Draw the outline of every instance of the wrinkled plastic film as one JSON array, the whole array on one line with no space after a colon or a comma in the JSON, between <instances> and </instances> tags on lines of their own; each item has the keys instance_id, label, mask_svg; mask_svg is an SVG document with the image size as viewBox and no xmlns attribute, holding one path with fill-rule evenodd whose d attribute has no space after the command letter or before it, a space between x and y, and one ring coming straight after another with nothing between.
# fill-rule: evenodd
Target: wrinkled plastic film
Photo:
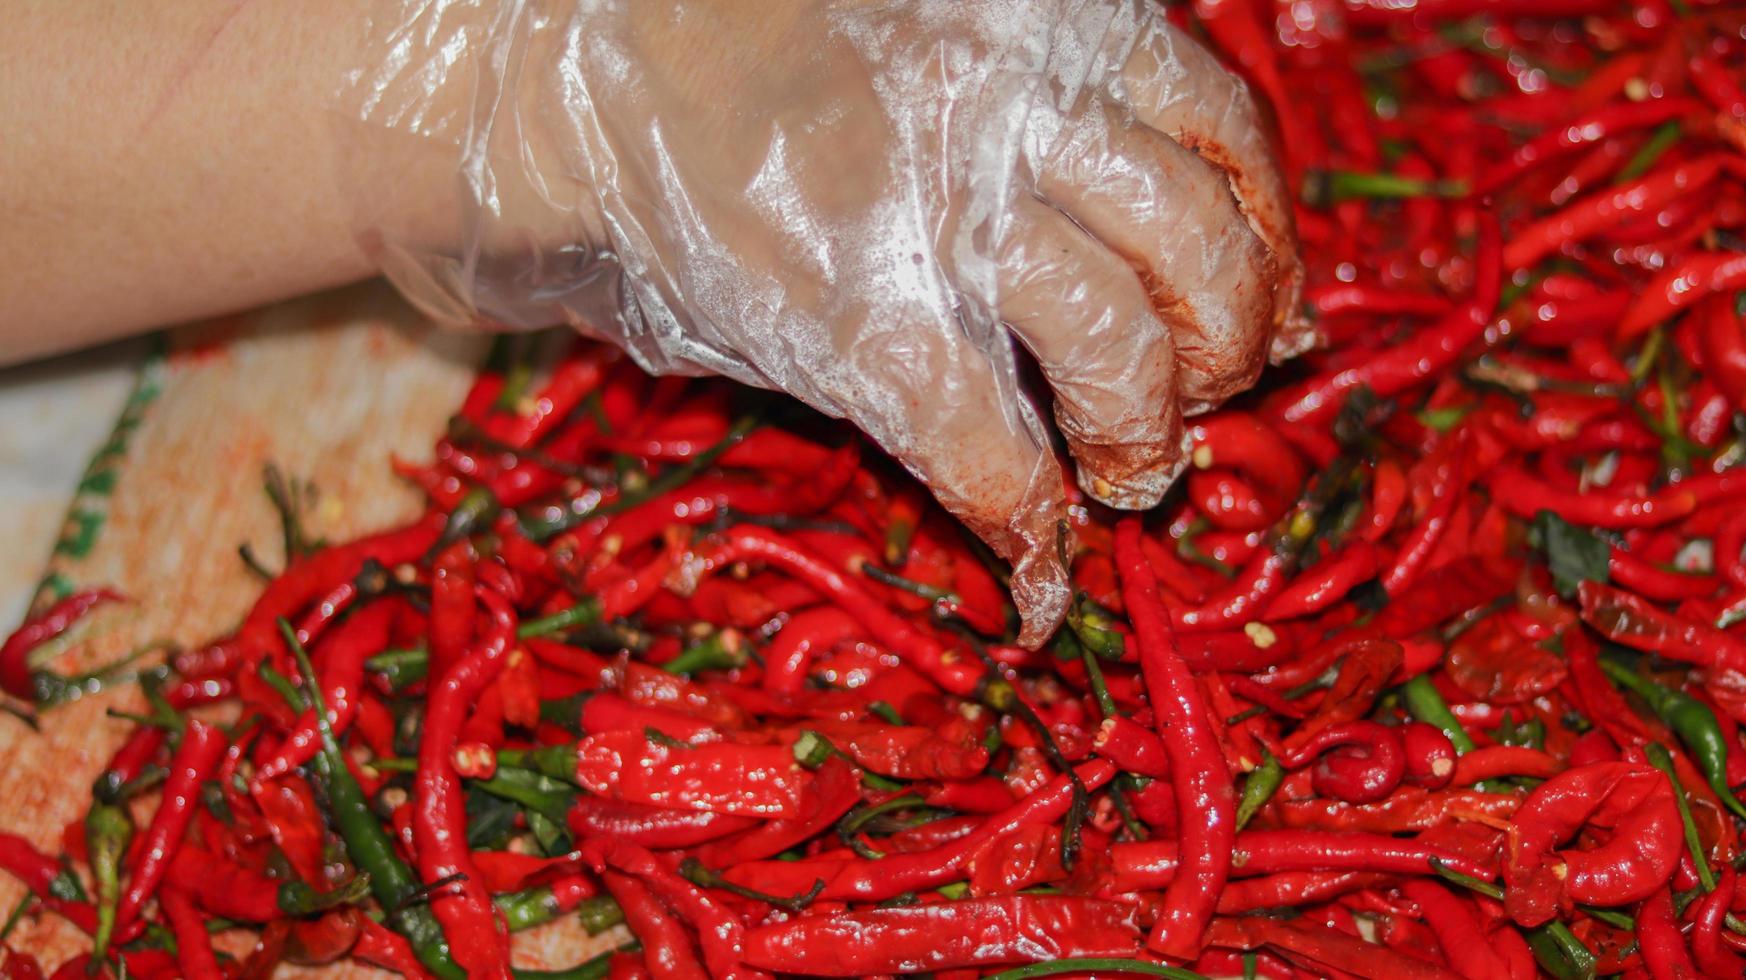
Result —
<instances>
[{"instance_id":1,"label":"wrinkled plastic film","mask_svg":"<svg viewBox=\"0 0 1746 980\"><path fill-rule=\"evenodd\" d=\"M392 0L377 7L367 57L344 97L348 171L361 188L385 184L362 176L428 168L453 175L454 199L420 206L382 196L354 202L360 237L395 283L424 311L443 321L530 328L560 322L621 345L651 372L714 373L790 393L829 415L849 418L930 485L946 506L1015 565L1014 590L1032 644L1057 625L1070 597L1056 551L1066 492L1042 417L1018 386L1019 344L1039 363L1086 492L1120 506L1154 504L1185 462L1182 415L1248 385L1267 356L1302 342L1292 312L1300 282L1287 200L1245 89L1145 3L1107 0L972 0L872 3L651 0L476 3L453 0Z\"/></svg>"}]
</instances>

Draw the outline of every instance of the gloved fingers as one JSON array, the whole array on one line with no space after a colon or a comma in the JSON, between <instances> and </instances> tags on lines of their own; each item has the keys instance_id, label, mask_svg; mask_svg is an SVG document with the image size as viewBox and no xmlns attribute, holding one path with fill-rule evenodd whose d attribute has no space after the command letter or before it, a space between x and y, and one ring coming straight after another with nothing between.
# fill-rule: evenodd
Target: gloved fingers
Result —
<instances>
[{"instance_id":1,"label":"gloved fingers","mask_svg":"<svg viewBox=\"0 0 1746 980\"><path fill-rule=\"evenodd\" d=\"M1210 407L1251 385L1261 371L1272 334L1277 260L1240 211L1224 173L1153 129L1133 123L1122 109L1095 107L1077 117L1042 164L1038 187L1049 200L1140 270L1154 306L1173 337L1178 370L1177 393L1190 412Z\"/></svg>"},{"instance_id":2,"label":"gloved fingers","mask_svg":"<svg viewBox=\"0 0 1746 980\"><path fill-rule=\"evenodd\" d=\"M1311 326L1298 308L1305 273L1298 253L1291 200L1265 118L1246 84L1219 64L1213 54L1161 17L1154 17L1108 88L1109 96L1145 123L1225 171L1244 214L1273 253L1277 269L1273 319L1277 328L1270 349L1275 362L1302 352L1314 341Z\"/></svg>"},{"instance_id":3,"label":"gloved fingers","mask_svg":"<svg viewBox=\"0 0 1746 980\"><path fill-rule=\"evenodd\" d=\"M1055 397L1055 419L1078 465L1078 484L1094 498L1116 507L1143 508L1156 505L1185 462L1184 432L1176 389L1178 362L1171 335L1152 308L1152 301L1134 268L1049 203L1028 195L1015 202L1012 223L999 248L1000 317L1032 352Z\"/></svg>"},{"instance_id":4,"label":"gloved fingers","mask_svg":"<svg viewBox=\"0 0 1746 980\"><path fill-rule=\"evenodd\" d=\"M1070 595L1058 549L1064 545L1066 498L1062 469L1047 441L1040 421L1018 388L1008 339L997 330L998 343L983 351L943 299L937 310L911 304L874 310L865 322L832 324L829 350L789 349L790 364L761 366L804 371L821 407L840 411L928 485L941 504L1013 566L1011 592L1023 622L1020 642L1033 647L1046 640L1063 619Z\"/></svg>"}]
</instances>

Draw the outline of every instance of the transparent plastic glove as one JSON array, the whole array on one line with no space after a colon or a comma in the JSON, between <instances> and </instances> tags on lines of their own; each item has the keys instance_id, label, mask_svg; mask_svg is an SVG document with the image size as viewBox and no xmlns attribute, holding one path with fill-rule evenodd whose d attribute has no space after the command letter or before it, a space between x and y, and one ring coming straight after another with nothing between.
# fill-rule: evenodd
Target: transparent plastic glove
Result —
<instances>
[{"instance_id":1,"label":"transparent plastic glove","mask_svg":"<svg viewBox=\"0 0 1746 980\"><path fill-rule=\"evenodd\" d=\"M461 177L453 210L412 225L389 200L358 200L361 232L397 285L438 318L529 327L561 322L622 345L652 372L710 372L790 393L826 413L851 419L930 486L942 503L1012 563L1025 643L1039 644L1059 622L1070 595L1061 555L1065 484L1043 418L1018 384L1020 347L1037 361L1082 489L1103 502L1128 509L1154 505L1185 463L1183 418L1252 385L1266 358L1294 355L1312 339L1294 315L1301 277L1288 199L1255 104L1245 87L1147 3L1130 0L561 0L496 3L402 0L378 14L369 59L351 84L347 115L359 123L350 168L447 168Z\"/></svg>"}]
</instances>

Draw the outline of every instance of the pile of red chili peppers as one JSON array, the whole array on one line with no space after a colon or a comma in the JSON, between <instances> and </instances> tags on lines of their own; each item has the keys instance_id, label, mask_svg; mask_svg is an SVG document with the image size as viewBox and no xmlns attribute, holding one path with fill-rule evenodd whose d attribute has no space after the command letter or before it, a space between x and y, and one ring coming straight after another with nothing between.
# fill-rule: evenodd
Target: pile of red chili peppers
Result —
<instances>
[{"instance_id":1,"label":"pile of red chili peppers","mask_svg":"<svg viewBox=\"0 0 1746 980\"><path fill-rule=\"evenodd\" d=\"M54 975L264 977L280 963L364 962L416 977L1102 976L1443 977L1741 976L1746 948L1745 746L1746 622L1746 10L1694 0L1201 0L1172 12L1224 51L1281 112L1324 347L1195 425L1193 467L1160 509L1140 517L1075 506L1072 615L1047 647L1019 649L1001 569L912 482L845 430L725 383L649 378L606 348L579 345L547 373L501 357L480 376L429 464L397 464L431 502L415 524L344 544L309 543L287 506L288 560L236 633L141 674L151 707L93 788L90 808L53 856L0 833L0 865L34 892L20 913L61 915L91 934L93 950ZM47 671L42 647L109 594L79 593L42 612L0 649L0 687L43 704L82 684ZM511 969L517 932L566 917L635 941L562 972ZM211 938L254 929L252 951L219 955ZM0 975L40 976L29 950L12 949Z\"/></svg>"}]
</instances>

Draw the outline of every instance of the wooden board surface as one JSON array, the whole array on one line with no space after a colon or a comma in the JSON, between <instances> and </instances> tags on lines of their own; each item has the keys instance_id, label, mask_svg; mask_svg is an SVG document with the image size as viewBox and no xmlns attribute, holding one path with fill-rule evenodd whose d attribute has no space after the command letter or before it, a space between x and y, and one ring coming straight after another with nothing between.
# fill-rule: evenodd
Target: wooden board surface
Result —
<instances>
[{"instance_id":1,"label":"wooden board surface","mask_svg":"<svg viewBox=\"0 0 1746 980\"><path fill-rule=\"evenodd\" d=\"M119 429L82 483L48 572L66 586L114 586L131 600L101 611L73 635L55 666L62 671L91 668L158 640L193 646L232 630L261 588L236 555L238 544L250 541L270 568L281 562L276 517L262 489L262 467L270 462L319 489L310 526L333 541L402 523L419 512L419 496L390 473L390 454L424 460L484 354L485 337L435 333L380 284L370 284L176 332L167 355L151 363ZM10 716L0 716L0 830L25 835L45 851L58 852L63 829L82 814L92 781L125 735L127 725L106 716L106 709L140 710L144 699L130 685L47 713L36 732ZM590 939L568 922L517 937L518 964L535 967L568 966L623 937ZM68 923L45 914L23 923L10 942L36 953L49 968L89 946ZM16 880L0 874L0 916L23 894ZM222 947L241 952L253 937L238 931L220 937ZM318 972L326 976L370 976L377 971L343 966Z\"/></svg>"}]
</instances>

